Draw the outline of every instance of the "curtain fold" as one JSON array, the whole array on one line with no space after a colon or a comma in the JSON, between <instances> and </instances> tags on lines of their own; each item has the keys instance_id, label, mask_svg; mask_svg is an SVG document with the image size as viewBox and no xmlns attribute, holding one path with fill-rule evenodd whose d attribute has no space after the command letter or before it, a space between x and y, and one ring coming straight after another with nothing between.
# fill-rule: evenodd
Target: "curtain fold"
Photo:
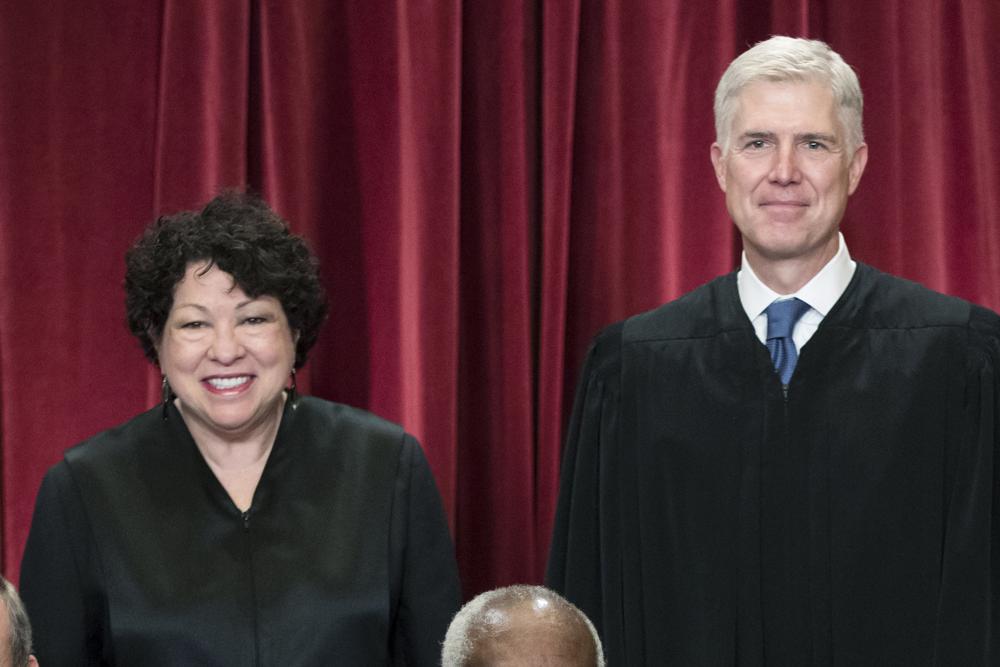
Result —
<instances>
[{"instance_id":1,"label":"curtain fold","mask_svg":"<svg viewBox=\"0 0 1000 667\"><path fill-rule=\"evenodd\" d=\"M536 252L538 193L537 97L539 81L534 66L538 47L535 2L496 3L463 13L461 172L461 272L459 385L461 400L457 448L459 493L456 534L459 561L465 564L464 587L469 594L497 585L537 578L534 557L538 537L534 528L535 426L533 410L535 362L533 333L537 316L532 298L537 283Z\"/></svg>"},{"instance_id":2,"label":"curtain fold","mask_svg":"<svg viewBox=\"0 0 1000 667\"><path fill-rule=\"evenodd\" d=\"M2 429L0 444L4 572L15 577L37 487L43 473L65 447L142 409L146 403L145 376L147 364L123 324L122 257L131 237L139 232L152 209L156 88L160 32L159 13L127 2L108 2L84 11L70 3L16 3L0 7L0 86L5 92L0 107L0 353Z\"/></svg>"},{"instance_id":3,"label":"curtain fold","mask_svg":"<svg viewBox=\"0 0 1000 667\"><path fill-rule=\"evenodd\" d=\"M567 368L566 359L569 265L570 212L572 197L573 138L575 131L575 104L581 7L579 0L541 3L540 22L535 31L541 37L538 49L540 65L538 186L540 224L536 236L539 245L537 259L538 275L535 296L537 307L537 344L536 402L534 409L536 453L534 532L541 541L534 555L534 573L539 581L545 569L547 553L547 533L550 529L557 499L563 422L559 417L565 412L566 374L576 372Z\"/></svg>"},{"instance_id":4,"label":"curtain fold","mask_svg":"<svg viewBox=\"0 0 1000 667\"><path fill-rule=\"evenodd\" d=\"M156 107L155 162L152 166L153 206L150 215L193 208L215 194L221 188L239 186L247 182L250 98L254 88L250 82L251 15L246 4L233 2L192 4L175 0L163 0L160 29L156 84Z\"/></svg>"},{"instance_id":5,"label":"curtain fold","mask_svg":"<svg viewBox=\"0 0 1000 667\"><path fill-rule=\"evenodd\" d=\"M537 2L253 0L205 4L111 0L96 7L58 1L0 4L0 88L10 92L0 106L0 450L2 570L15 578L40 477L68 446L130 417L158 400L159 376L127 334L122 311L123 253L156 214L196 207L224 187L248 187L260 193L307 238L319 257L331 302L330 319L298 381L304 391L371 409L406 426L424 445L449 511L467 595L505 583L541 580L548 546L565 418L589 338L609 322L664 302L736 266L739 244L709 162L714 85L730 60L749 45L777 32L825 38L858 70L865 94L870 164L844 220L851 253L862 261L994 308L1000 307L1000 171L994 127L1000 120L1000 5L992 0L887 2L788 0Z\"/></svg>"}]
</instances>

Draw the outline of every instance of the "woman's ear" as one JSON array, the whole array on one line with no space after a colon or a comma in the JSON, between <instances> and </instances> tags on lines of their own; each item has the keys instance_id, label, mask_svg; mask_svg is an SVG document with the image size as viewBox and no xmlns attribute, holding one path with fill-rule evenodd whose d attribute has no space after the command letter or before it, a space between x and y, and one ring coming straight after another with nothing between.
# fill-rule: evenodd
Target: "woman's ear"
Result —
<instances>
[{"instance_id":1,"label":"woman's ear","mask_svg":"<svg viewBox=\"0 0 1000 667\"><path fill-rule=\"evenodd\" d=\"M161 351L162 337L156 335L154 331L150 330L147 330L147 335L153 347L154 355L153 363L158 367L161 367L160 361Z\"/></svg>"}]
</instances>

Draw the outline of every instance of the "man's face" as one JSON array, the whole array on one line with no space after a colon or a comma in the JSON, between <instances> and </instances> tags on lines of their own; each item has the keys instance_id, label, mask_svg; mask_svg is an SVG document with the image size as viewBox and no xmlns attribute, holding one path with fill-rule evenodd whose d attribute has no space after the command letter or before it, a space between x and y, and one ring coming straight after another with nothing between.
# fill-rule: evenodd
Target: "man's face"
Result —
<instances>
[{"instance_id":1,"label":"man's face","mask_svg":"<svg viewBox=\"0 0 1000 667\"><path fill-rule=\"evenodd\" d=\"M856 189L867 159L867 147L863 145L849 152L845 132L838 119L833 95L828 86L813 82L760 82L748 84L739 95L731 129L729 150L725 154L717 143L712 145L711 154L719 185L725 193L728 210L743 238L744 249L752 266L757 268L791 260L818 270L838 251L837 233L848 197Z\"/></svg>"}]
</instances>

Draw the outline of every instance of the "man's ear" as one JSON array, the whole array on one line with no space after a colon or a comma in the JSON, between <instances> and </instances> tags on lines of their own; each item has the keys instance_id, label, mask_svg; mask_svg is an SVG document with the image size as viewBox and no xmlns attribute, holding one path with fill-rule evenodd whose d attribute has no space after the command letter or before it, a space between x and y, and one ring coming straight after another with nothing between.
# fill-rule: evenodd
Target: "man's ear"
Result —
<instances>
[{"instance_id":1,"label":"man's ear","mask_svg":"<svg viewBox=\"0 0 1000 667\"><path fill-rule=\"evenodd\" d=\"M861 144L855 151L851 158L848 170L849 182L848 195L853 194L859 183L867 162L868 154L868 149L867 144Z\"/></svg>"},{"instance_id":2,"label":"man's ear","mask_svg":"<svg viewBox=\"0 0 1000 667\"><path fill-rule=\"evenodd\" d=\"M710 151L710 156L719 186L722 191L726 193L726 161L721 148L718 143L712 143Z\"/></svg>"}]
</instances>

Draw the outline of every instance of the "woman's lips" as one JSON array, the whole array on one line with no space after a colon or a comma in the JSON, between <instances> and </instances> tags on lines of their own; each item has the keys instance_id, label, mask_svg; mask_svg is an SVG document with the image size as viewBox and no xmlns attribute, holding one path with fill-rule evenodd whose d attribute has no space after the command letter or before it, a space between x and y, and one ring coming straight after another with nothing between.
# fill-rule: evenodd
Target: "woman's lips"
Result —
<instances>
[{"instance_id":1,"label":"woman's lips","mask_svg":"<svg viewBox=\"0 0 1000 667\"><path fill-rule=\"evenodd\" d=\"M247 390L251 385L254 379L253 375L240 375L236 376L217 376L206 378L202 381L202 385L211 393L224 395L237 394Z\"/></svg>"}]
</instances>

